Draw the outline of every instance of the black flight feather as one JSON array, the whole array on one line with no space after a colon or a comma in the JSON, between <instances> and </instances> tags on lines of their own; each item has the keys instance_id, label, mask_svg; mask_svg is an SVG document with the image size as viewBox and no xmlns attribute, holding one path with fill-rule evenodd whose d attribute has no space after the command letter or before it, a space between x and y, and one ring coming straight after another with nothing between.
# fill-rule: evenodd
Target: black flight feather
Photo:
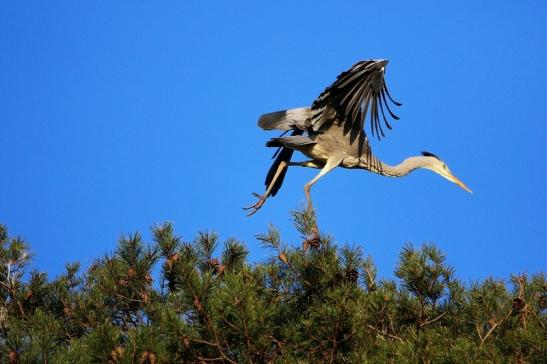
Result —
<instances>
[{"instance_id":1,"label":"black flight feather","mask_svg":"<svg viewBox=\"0 0 547 364\"><path fill-rule=\"evenodd\" d=\"M277 156L269 170L267 174L265 183L267 189L272 181L279 166L282 162L289 163L292 157L294 150L286 147L281 147L275 154ZM286 175L288 168L284 168L274 184L271 191L271 196L275 196L280 188ZM299 130L295 130L290 134L293 136L302 135L303 131Z\"/></svg>"},{"instance_id":2,"label":"black flight feather","mask_svg":"<svg viewBox=\"0 0 547 364\"><path fill-rule=\"evenodd\" d=\"M326 88L312 104L313 115L311 119L311 126L316 132L325 123L334 121L332 117L326 118L319 113L329 106L336 112L335 118L340 123L344 123L344 134L355 128L359 131L364 129L364 125L368 117L372 134L380 139L385 136L382 124L391 130L391 125L387 117L387 112L393 120L400 120L391 109L388 100L398 106L402 105L391 97L384 78L384 72L387 61L381 60L369 60L358 62L349 69L338 75L335 82ZM383 119L381 123L380 114Z\"/></svg>"}]
</instances>

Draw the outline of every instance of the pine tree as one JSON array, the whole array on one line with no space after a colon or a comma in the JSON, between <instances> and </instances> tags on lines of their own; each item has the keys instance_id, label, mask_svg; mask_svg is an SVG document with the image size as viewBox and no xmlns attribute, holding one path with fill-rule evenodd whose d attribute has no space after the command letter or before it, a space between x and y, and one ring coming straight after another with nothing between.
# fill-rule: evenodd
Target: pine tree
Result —
<instances>
[{"instance_id":1,"label":"pine tree","mask_svg":"<svg viewBox=\"0 0 547 364\"><path fill-rule=\"evenodd\" d=\"M221 243L214 232L200 232L193 240L187 241L176 235L172 224L166 223L152 227L152 242L146 244L139 233L122 237L113 252L97 259L83 272L78 263L67 264L64 273L51 280L44 272L31 270L30 246L21 237L9 237L6 227L0 226L0 361L7 363L294 363L459 363L492 362L547 363L546 330L547 283L543 274L513 276L507 281L490 278L482 282L466 284L456 279L442 252L431 242L420 247L407 243L402 249L393 279L378 279L375 263L358 246L338 245L331 236L316 231L315 211L305 209L293 212L292 217L303 240L294 244L285 243L274 226L256 237L271 254L265 262L250 263L244 243L232 238Z\"/></svg>"}]
</instances>

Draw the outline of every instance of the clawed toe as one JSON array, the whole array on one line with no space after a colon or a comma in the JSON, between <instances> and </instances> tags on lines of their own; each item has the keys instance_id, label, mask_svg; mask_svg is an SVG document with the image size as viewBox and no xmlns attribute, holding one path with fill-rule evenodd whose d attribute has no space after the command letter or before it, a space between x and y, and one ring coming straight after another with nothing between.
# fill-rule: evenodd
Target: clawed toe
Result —
<instances>
[{"instance_id":1,"label":"clawed toe","mask_svg":"<svg viewBox=\"0 0 547 364\"><path fill-rule=\"evenodd\" d=\"M266 198L263 196L253 192L253 196L254 196L259 200L254 204L252 205L247 207L243 207L244 210L252 210L248 215L247 213L247 217L249 217L256 213L263 205L265 202Z\"/></svg>"}]
</instances>

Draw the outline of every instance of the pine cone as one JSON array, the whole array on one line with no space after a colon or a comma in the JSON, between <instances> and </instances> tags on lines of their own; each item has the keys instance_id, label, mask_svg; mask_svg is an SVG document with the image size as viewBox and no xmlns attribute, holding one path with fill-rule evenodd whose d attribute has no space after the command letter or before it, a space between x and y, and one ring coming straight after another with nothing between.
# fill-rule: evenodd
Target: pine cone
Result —
<instances>
[{"instance_id":1,"label":"pine cone","mask_svg":"<svg viewBox=\"0 0 547 364\"><path fill-rule=\"evenodd\" d=\"M150 274L147 273L145 276L145 280L148 285L152 285L150 284L154 281L153 280Z\"/></svg>"},{"instance_id":2,"label":"pine cone","mask_svg":"<svg viewBox=\"0 0 547 364\"><path fill-rule=\"evenodd\" d=\"M16 352L14 351L10 351L8 355L8 363L11 364L16 364L18 361L18 357Z\"/></svg>"},{"instance_id":3,"label":"pine cone","mask_svg":"<svg viewBox=\"0 0 547 364\"><path fill-rule=\"evenodd\" d=\"M66 316L72 316L72 310L70 306L64 305L63 307L63 311Z\"/></svg>"},{"instance_id":4,"label":"pine cone","mask_svg":"<svg viewBox=\"0 0 547 364\"><path fill-rule=\"evenodd\" d=\"M127 286L128 285L128 281L125 279L120 279L118 282L118 286L123 287Z\"/></svg>"},{"instance_id":5,"label":"pine cone","mask_svg":"<svg viewBox=\"0 0 547 364\"><path fill-rule=\"evenodd\" d=\"M127 276L128 278L132 278L136 276L136 270L133 268L129 268L127 271Z\"/></svg>"},{"instance_id":6,"label":"pine cone","mask_svg":"<svg viewBox=\"0 0 547 364\"><path fill-rule=\"evenodd\" d=\"M193 301L195 307L198 311L202 311L203 309L203 307L199 298L199 297L196 296L194 299L194 303Z\"/></svg>"},{"instance_id":7,"label":"pine cone","mask_svg":"<svg viewBox=\"0 0 547 364\"><path fill-rule=\"evenodd\" d=\"M358 271L354 269L350 269L346 274L346 279L351 282L353 283L357 282L359 275Z\"/></svg>"},{"instance_id":8,"label":"pine cone","mask_svg":"<svg viewBox=\"0 0 547 364\"><path fill-rule=\"evenodd\" d=\"M140 364L155 364L156 362L156 356L153 352L145 351L141 356L140 360Z\"/></svg>"},{"instance_id":9,"label":"pine cone","mask_svg":"<svg viewBox=\"0 0 547 364\"><path fill-rule=\"evenodd\" d=\"M182 340L183 344L185 348L189 348L190 346L190 340L188 336L184 336Z\"/></svg>"},{"instance_id":10,"label":"pine cone","mask_svg":"<svg viewBox=\"0 0 547 364\"><path fill-rule=\"evenodd\" d=\"M124 353L124 349L123 346L119 345L118 344L111 352L111 358L115 361L113 362L118 362L119 359L123 358Z\"/></svg>"},{"instance_id":11,"label":"pine cone","mask_svg":"<svg viewBox=\"0 0 547 364\"><path fill-rule=\"evenodd\" d=\"M312 236L311 238L306 240L305 243L307 243L308 246L314 249L318 249L320 246L320 242L321 244L320 238L317 236Z\"/></svg>"},{"instance_id":12,"label":"pine cone","mask_svg":"<svg viewBox=\"0 0 547 364\"><path fill-rule=\"evenodd\" d=\"M140 358L139 364L144 364L148 362L149 354L151 354L147 351L146 351L144 352L143 352Z\"/></svg>"},{"instance_id":13,"label":"pine cone","mask_svg":"<svg viewBox=\"0 0 547 364\"><path fill-rule=\"evenodd\" d=\"M511 315L515 315L523 311L526 307L526 302L521 298L518 297L513 299L513 306L512 304L513 309Z\"/></svg>"},{"instance_id":14,"label":"pine cone","mask_svg":"<svg viewBox=\"0 0 547 364\"><path fill-rule=\"evenodd\" d=\"M209 266L212 270L213 274L217 274L219 272L220 268L220 263L218 259L214 258L209 260Z\"/></svg>"},{"instance_id":15,"label":"pine cone","mask_svg":"<svg viewBox=\"0 0 547 364\"><path fill-rule=\"evenodd\" d=\"M167 259L166 264L167 270L171 270L172 269L174 264L180 259L180 255L177 253L175 253Z\"/></svg>"}]
</instances>

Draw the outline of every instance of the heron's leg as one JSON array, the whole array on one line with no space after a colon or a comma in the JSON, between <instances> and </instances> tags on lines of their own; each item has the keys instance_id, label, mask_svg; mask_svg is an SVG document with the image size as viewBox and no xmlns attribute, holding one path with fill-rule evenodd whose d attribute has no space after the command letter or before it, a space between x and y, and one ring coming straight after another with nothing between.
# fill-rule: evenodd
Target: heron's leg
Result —
<instances>
[{"instance_id":1,"label":"heron's leg","mask_svg":"<svg viewBox=\"0 0 547 364\"><path fill-rule=\"evenodd\" d=\"M337 157L336 158L332 158L328 159L324 166L323 166L321 170L311 181L306 184L304 188L309 208L310 207L312 207L312 203L310 194L310 190L313 184L314 184L323 176L329 172L340 164L343 158Z\"/></svg>"},{"instance_id":2,"label":"heron's leg","mask_svg":"<svg viewBox=\"0 0 547 364\"><path fill-rule=\"evenodd\" d=\"M276 181L279 177L283 170L288 167L287 162L281 161L271 182L268 187L266 191L262 196L256 193L252 194L259 199L254 205L242 208L245 210L254 209L246 216L250 217L260 209L263 205L270 194Z\"/></svg>"},{"instance_id":3,"label":"heron's leg","mask_svg":"<svg viewBox=\"0 0 547 364\"><path fill-rule=\"evenodd\" d=\"M313 209L312 202L310 194L310 190L313 184L314 184L323 176L329 172L340 164L343 158L337 157L328 159L324 166L321 170L311 181L306 184L304 188L308 204L308 209ZM313 233L315 238L319 238L319 230L317 224L316 220L313 229Z\"/></svg>"}]
</instances>

